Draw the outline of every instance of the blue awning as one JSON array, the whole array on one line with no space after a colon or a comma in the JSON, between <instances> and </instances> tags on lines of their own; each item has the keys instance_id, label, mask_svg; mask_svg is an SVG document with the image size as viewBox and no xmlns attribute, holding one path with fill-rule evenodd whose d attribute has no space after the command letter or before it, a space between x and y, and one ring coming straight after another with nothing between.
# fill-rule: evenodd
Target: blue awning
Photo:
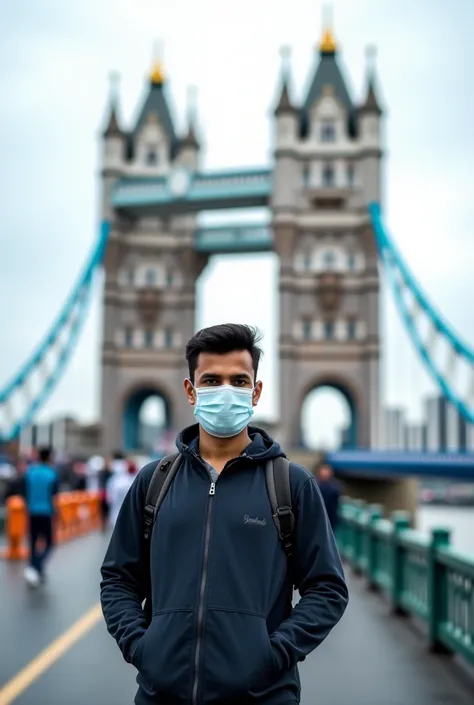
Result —
<instances>
[{"instance_id":1,"label":"blue awning","mask_svg":"<svg viewBox=\"0 0 474 705\"><path fill-rule=\"evenodd\" d=\"M461 453L389 451L347 450L326 453L326 461L340 474L364 475L374 477L379 476L430 476L474 482L474 453L470 452Z\"/></svg>"}]
</instances>

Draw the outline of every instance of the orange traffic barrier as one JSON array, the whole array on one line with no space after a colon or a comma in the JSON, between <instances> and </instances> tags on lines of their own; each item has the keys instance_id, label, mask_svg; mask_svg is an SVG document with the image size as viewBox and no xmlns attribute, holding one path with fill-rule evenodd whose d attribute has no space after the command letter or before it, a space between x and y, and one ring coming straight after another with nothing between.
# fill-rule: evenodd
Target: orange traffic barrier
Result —
<instances>
[{"instance_id":1,"label":"orange traffic barrier","mask_svg":"<svg viewBox=\"0 0 474 705\"><path fill-rule=\"evenodd\" d=\"M1 556L8 560L21 560L27 558L29 552L23 544L24 538L26 534L26 517L24 501L21 497L13 496L7 499L6 506L6 521L5 526L7 538L7 545Z\"/></svg>"},{"instance_id":2,"label":"orange traffic barrier","mask_svg":"<svg viewBox=\"0 0 474 705\"><path fill-rule=\"evenodd\" d=\"M65 492L58 494L55 500L56 514L54 521L55 538L57 543L62 543L99 529L100 523L100 497L98 493L83 491L75 492ZM29 549L26 545L28 519L25 503L22 497L16 496L8 499L6 505L6 547L0 556L8 560L21 560L27 558L29 554Z\"/></svg>"}]
</instances>

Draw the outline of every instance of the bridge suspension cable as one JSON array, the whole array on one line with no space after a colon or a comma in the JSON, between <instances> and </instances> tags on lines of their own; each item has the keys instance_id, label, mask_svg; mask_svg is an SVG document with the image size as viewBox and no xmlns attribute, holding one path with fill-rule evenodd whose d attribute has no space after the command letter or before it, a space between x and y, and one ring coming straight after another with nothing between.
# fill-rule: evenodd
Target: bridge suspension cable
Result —
<instances>
[{"instance_id":1,"label":"bridge suspension cable","mask_svg":"<svg viewBox=\"0 0 474 705\"><path fill-rule=\"evenodd\" d=\"M415 279L386 229L382 219L379 203L372 203L369 208L380 258L384 268L395 299L396 305L411 339L425 367L444 397L453 404L468 422L474 423L474 350L465 343L432 304Z\"/></svg>"},{"instance_id":2,"label":"bridge suspension cable","mask_svg":"<svg viewBox=\"0 0 474 705\"><path fill-rule=\"evenodd\" d=\"M87 313L94 276L100 265L104 255L109 233L109 223L104 221L97 239L76 283L58 316L43 339L17 373L4 388L0 390L0 442L6 443L17 437L21 430L32 422L36 414L44 404L62 376L73 353Z\"/></svg>"}]
</instances>

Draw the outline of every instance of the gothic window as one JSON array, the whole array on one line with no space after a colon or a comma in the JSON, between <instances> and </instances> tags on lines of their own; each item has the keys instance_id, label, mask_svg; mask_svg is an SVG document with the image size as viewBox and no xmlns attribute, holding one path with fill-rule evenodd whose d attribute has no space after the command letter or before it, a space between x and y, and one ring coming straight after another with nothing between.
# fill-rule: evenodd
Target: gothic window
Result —
<instances>
[{"instance_id":1,"label":"gothic window","mask_svg":"<svg viewBox=\"0 0 474 705\"><path fill-rule=\"evenodd\" d=\"M304 164L302 168L302 183L303 187L307 188L310 184L310 167L308 164Z\"/></svg>"},{"instance_id":2,"label":"gothic window","mask_svg":"<svg viewBox=\"0 0 474 705\"><path fill-rule=\"evenodd\" d=\"M135 282L135 274L134 269L130 268L129 268L126 273L127 283L129 286L133 286Z\"/></svg>"},{"instance_id":3,"label":"gothic window","mask_svg":"<svg viewBox=\"0 0 474 705\"><path fill-rule=\"evenodd\" d=\"M346 171L347 177L347 183L349 187L353 187L354 186L355 178L355 169L353 164L348 164L347 167Z\"/></svg>"},{"instance_id":4,"label":"gothic window","mask_svg":"<svg viewBox=\"0 0 474 705\"><path fill-rule=\"evenodd\" d=\"M169 349L173 347L173 330L170 328L165 328L164 333L164 348Z\"/></svg>"},{"instance_id":5,"label":"gothic window","mask_svg":"<svg viewBox=\"0 0 474 705\"><path fill-rule=\"evenodd\" d=\"M326 164L323 169L323 187L330 187L334 186L335 179L334 168L331 164Z\"/></svg>"},{"instance_id":6,"label":"gothic window","mask_svg":"<svg viewBox=\"0 0 474 705\"><path fill-rule=\"evenodd\" d=\"M353 319L349 319L347 322L347 335L350 340L354 340L356 337L356 321Z\"/></svg>"},{"instance_id":7,"label":"gothic window","mask_svg":"<svg viewBox=\"0 0 474 705\"><path fill-rule=\"evenodd\" d=\"M324 333L324 338L328 340L332 339L334 336L334 322L330 320L325 320L324 323L323 329Z\"/></svg>"},{"instance_id":8,"label":"gothic window","mask_svg":"<svg viewBox=\"0 0 474 705\"><path fill-rule=\"evenodd\" d=\"M146 271L145 276L145 280L146 286L151 287L152 287L156 286L157 280L157 273L155 268L153 267L149 267Z\"/></svg>"},{"instance_id":9,"label":"gothic window","mask_svg":"<svg viewBox=\"0 0 474 705\"><path fill-rule=\"evenodd\" d=\"M347 257L347 266L349 270L350 271L354 271L356 262L354 253L349 253Z\"/></svg>"},{"instance_id":10,"label":"gothic window","mask_svg":"<svg viewBox=\"0 0 474 705\"><path fill-rule=\"evenodd\" d=\"M335 134L336 136L335 126L333 122L324 122L321 127L321 141L327 143L335 141Z\"/></svg>"},{"instance_id":11,"label":"gothic window","mask_svg":"<svg viewBox=\"0 0 474 705\"><path fill-rule=\"evenodd\" d=\"M165 278L167 287L171 287L173 285L174 277L173 272L170 268L166 268Z\"/></svg>"},{"instance_id":12,"label":"gothic window","mask_svg":"<svg viewBox=\"0 0 474 705\"><path fill-rule=\"evenodd\" d=\"M302 336L305 341L311 340L312 336L312 325L311 320L305 319L304 319L302 323Z\"/></svg>"},{"instance_id":13,"label":"gothic window","mask_svg":"<svg viewBox=\"0 0 474 705\"><path fill-rule=\"evenodd\" d=\"M155 147L148 147L146 153L145 162L146 160L146 165L150 166L154 166L157 165L158 161L158 156L157 151Z\"/></svg>"},{"instance_id":14,"label":"gothic window","mask_svg":"<svg viewBox=\"0 0 474 705\"><path fill-rule=\"evenodd\" d=\"M154 345L154 331L150 329L145 329L144 338L144 343L146 348L152 348Z\"/></svg>"},{"instance_id":15,"label":"gothic window","mask_svg":"<svg viewBox=\"0 0 474 705\"><path fill-rule=\"evenodd\" d=\"M133 347L133 329L129 327L126 327L124 331L124 343L125 347L129 348Z\"/></svg>"},{"instance_id":16,"label":"gothic window","mask_svg":"<svg viewBox=\"0 0 474 705\"><path fill-rule=\"evenodd\" d=\"M311 254L305 253L303 256L303 261L302 259L303 265L303 271L307 271L311 270L312 266L312 258Z\"/></svg>"},{"instance_id":17,"label":"gothic window","mask_svg":"<svg viewBox=\"0 0 474 705\"><path fill-rule=\"evenodd\" d=\"M336 260L335 252L332 250L326 250L323 255L323 265L324 269L328 270L332 270L335 268Z\"/></svg>"}]
</instances>

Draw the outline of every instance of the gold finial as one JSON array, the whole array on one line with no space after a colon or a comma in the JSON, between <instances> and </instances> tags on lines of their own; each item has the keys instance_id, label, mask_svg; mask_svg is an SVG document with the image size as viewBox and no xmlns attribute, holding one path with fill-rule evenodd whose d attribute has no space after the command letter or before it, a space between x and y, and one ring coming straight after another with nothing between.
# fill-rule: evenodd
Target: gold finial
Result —
<instances>
[{"instance_id":1,"label":"gold finial","mask_svg":"<svg viewBox=\"0 0 474 705\"><path fill-rule=\"evenodd\" d=\"M164 82L164 73L162 67L161 61L155 61L151 74L151 83L154 85L162 85Z\"/></svg>"},{"instance_id":2,"label":"gold finial","mask_svg":"<svg viewBox=\"0 0 474 705\"><path fill-rule=\"evenodd\" d=\"M163 67L162 54L162 42L155 42L154 53L155 58L150 78L152 85L162 85L165 79Z\"/></svg>"},{"instance_id":3,"label":"gold finial","mask_svg":"<svg viewBox=\"0 0 474 705\"><path fill-rule=\"evenodd\" d=\"M320 52L325 53L332 54L336 52L337 46L335 37L332 25L333 25L332 18L332 7L329 5L325 5L323 12L323 26L324 28L322 38L320 44Z\"/></svg>"}]
</instances>

